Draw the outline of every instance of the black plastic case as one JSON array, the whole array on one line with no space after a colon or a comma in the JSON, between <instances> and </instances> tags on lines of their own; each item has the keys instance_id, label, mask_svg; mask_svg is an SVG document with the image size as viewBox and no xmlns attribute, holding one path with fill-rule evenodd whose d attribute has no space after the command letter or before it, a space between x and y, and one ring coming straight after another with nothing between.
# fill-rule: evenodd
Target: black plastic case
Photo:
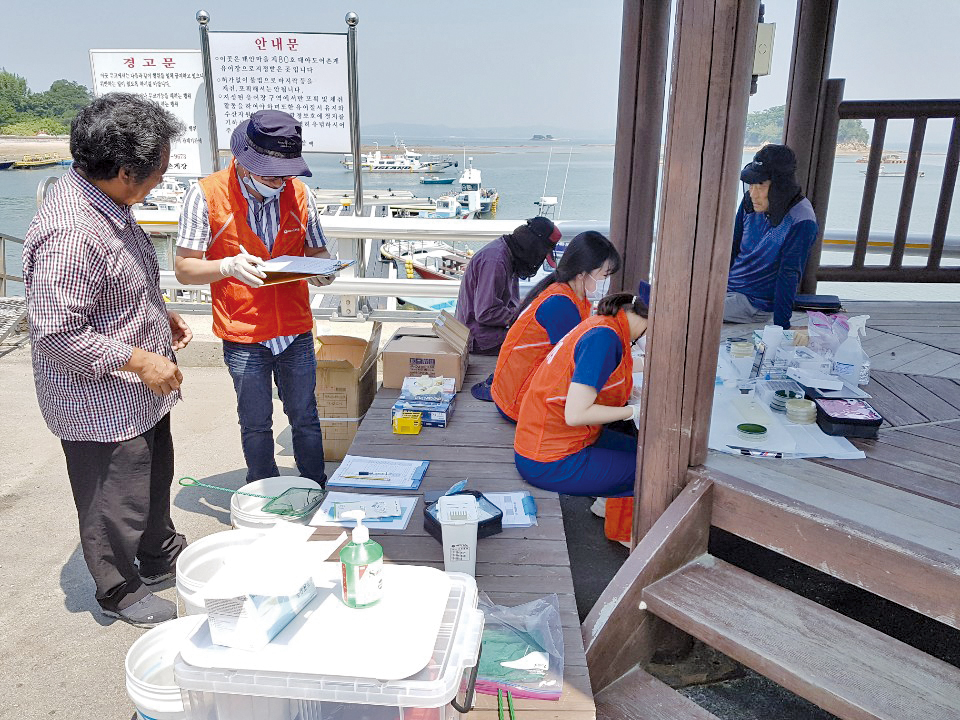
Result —
<instances>
[{"instance_id":1,"label":"black plastic case","mask_svg":"<svg viewBox=\"0 0 960 720\"><path fill-rule=\"evenodd\" d=\"M827 435L860 438L876 438L884 419L870 404L861 399L821 399L814 400L817 406L817 424Z\"/></svg>"}]
</instances>

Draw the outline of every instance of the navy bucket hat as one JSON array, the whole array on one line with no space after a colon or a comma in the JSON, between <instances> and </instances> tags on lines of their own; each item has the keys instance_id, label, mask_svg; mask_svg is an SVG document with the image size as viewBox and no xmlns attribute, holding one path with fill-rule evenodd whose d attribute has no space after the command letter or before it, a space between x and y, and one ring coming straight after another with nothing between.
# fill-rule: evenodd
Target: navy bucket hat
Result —
<instances>
[{"instance_id":1,"label":"navy bucket hat","mask_svg":"<svg viewBox=\"0 0 960 720\"><path fill-rule=\"evenodd\" d=\"M238 163L250 172L263 177L313 176L302 156L302 130L300 122L287 113L276 110L260 110L253 114L250 119L243 122L233 131L230 144L231 150Z\"/></svg>"}]
</instances>

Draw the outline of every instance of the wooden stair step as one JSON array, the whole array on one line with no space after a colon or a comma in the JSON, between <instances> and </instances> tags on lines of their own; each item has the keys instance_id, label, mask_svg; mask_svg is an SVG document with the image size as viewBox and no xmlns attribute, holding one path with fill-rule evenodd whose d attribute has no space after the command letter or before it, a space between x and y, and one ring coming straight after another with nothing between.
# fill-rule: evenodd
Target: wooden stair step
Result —
<instances>
[{"instance_id":1,"label":"wooden stair step","mask_svg":"<svg viewBox=\"0 0 960 720\"><path fill-rule=\"evenodd\" d=\"M642 669L638 667L606 688L595 697L596 702L597 720L718 720L715 716Z\"/></svg>"},{"instance_id":2,"label":"wooden stair step","mask_svg":"<svg viewBox=\"0 0 960 720\"><path fill-rule=\"evenodd\" d=\"M960 716L960 670L886 635L748 573L710 555L704 555L644 589L642 598L651 612L844 720L954 720Z\"/></svg>"},{"instance_id":3,"label":"wooden stair step","mask_svg":"<svg viewBox=\"0 0 960 720\"><path fill-rule=\"evenodd\" d=\"M807 461L784 461L776 465L712 453L708 458L706 472L715 484L711 524L953 627L960 628L960 605L955 601L960 589L960 509Z\"/></svg>"}]
</instances>

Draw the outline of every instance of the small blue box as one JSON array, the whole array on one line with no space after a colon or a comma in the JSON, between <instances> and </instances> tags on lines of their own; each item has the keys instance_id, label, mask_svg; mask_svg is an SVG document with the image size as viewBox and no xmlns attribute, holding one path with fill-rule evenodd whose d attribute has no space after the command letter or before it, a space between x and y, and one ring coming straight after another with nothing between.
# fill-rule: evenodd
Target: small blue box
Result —
<instances>
[{"instance_id":1,"label":"small blue box","mask_svg":"<svg viewBox=\"0 0 960 720\"><path fill-rule=\"evenodd\" d=\"M422 416L422 427L446 427L452 417L455 404L455 398L438 402L407 400L401 398L396 401L392 408L391 415L391 422L405 411L420 412Z\"/></svg>"}]
</instances>

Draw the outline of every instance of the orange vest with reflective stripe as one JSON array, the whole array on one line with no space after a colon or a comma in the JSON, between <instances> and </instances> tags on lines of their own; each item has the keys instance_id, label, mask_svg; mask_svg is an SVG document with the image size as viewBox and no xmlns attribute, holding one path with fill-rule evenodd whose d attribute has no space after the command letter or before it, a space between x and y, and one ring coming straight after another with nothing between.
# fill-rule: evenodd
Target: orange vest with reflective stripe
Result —
<instances>
[{"instance_id":1,"label":"orange vest with reflective stripe","mask_svg":"<svg viewBox=\"0 0 960 720\"><path fill-rule=\"evenodd\" d=\"M206 259L215 260L238 255L241 244L247 252L263 259L285 255L304 256L308 215L307 187L300 182L288 181L279 198L279 229L271 252L247 223L247 201L241 189L234 159L228 168L201 179L199 183L206 199L212 240L205 253ZM311 331L313 324L307 282L303 280L253 288L231 277L211 283L214 334L223 339L243 343L256 343L286 335L295 335Z\"/></svg>"},{"instance_id":2,"label":"orange vest with reflective stripe","mask_svg":"<svg viewBox=\"0 0 960 720\"><path fill-rule=\"evenodd\" d=\"M591 302L585 298L579 298L567 283L557 282L547 287L523 312L509 330L499 353L491 390L492 396L498 407L514 421L518 418L521 403L534 373L552 348L548 332L536 318L536 312L547 299L557 296L567 296L579 311L581 321L590 316Z\"/></svg>"},{"instance_id":3,"label":"orange vest with reflective stripe","mask_svg":"<svg viewBox=\"0 0 960 720\"><path fill-rule=\"evenodd\" d=\"M520 408L514 446L516 452L523 457L540 462L552 462L571 455L593 444L600 435L603 425L568 426L564 417L566 397L575 367L574 355L577 342L590 330L597 327L610 327L616 331L623 345L621 360L597 396L595 403L610 406L624 406L629 399L633 384L630 329L626 313L622 310L615 316L593 316L582 322L557 343L534 374Z\"/></svg>"}]
</instances>

